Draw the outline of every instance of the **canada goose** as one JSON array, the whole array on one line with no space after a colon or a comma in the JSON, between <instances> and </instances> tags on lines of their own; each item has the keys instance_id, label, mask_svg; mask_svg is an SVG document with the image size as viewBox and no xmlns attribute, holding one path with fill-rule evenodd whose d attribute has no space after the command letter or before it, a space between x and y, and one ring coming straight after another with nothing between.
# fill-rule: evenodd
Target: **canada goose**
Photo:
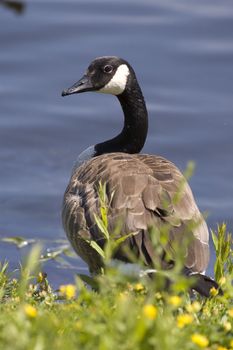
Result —
<instances>
[{"instance_id":1,"label":"canada goose","mask_svg":"<svg viewBox=\"0 0 233 350\"><path fill-rule=\"evenodd\" d=\"M87 242L87 240L94 240L102 247L104 243L103 238L99 231L93 213L99 213L100 205L98 194L99 181L106 184L108 198L114 193L109 209L108 217L110 233L121 217L123 223L122 232L126 234L132 232L137 232L137 234L130 236L124 243L138 255L149 267L155 255L148 228L153 225L159 229L165 223L170 223L168 250L173 253L175 261L174 242L181 242L185 235L190 235L191 239L186 252L184 269L188 275L194 273L198 275L196 290L205 295L209 295L210 288L218 285L212 279L202 275L208 265L209 257L209 235L207 226L195 202L191 189L181 173L173 163L159 156L139 153L144 145L147 136L148 126L148 116L144 99L134 71L128 62L123 59L113 56L103 56L95 59L89 66L83 77L71 87L62 92L62 96L89 91L95 91L115 95L118 99L124 112L124 126L121 132L114 138L90 147L80 154L73 170L72 175L64 196L63 209L62 215L64 228L73 247L77 253L88 265L91 272L98 272L103 264L99 255ZM179 189L181 181L184 183L180 200L175 202L173 198ZM116 254L116 258L127 261L123 251L119 250ZM187 232L189 226L192 221L198 224ZM165 199L167 204L164 209Z\"/></svg>"}]
</instances>

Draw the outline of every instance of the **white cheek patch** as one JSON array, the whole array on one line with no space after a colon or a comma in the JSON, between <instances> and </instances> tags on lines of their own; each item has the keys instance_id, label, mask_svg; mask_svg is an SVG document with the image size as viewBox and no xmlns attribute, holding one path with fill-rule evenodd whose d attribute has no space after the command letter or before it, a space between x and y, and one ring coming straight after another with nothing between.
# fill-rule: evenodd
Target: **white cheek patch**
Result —
<instances>
[{"instance_id":1,"label":"white cheek patch","mask_svg":"<svg viewBox=\"0 0 233 350\"><path fill-rule=\"evenodd\" d=\"M127 79L130 73L128 66L125 64L121 64L117 69L113 77L112 78L104 87L97 91L98 92L110 94L114 95L118 95L122 93L125 89L127 81Z\"/></svg>"}]
</instances>

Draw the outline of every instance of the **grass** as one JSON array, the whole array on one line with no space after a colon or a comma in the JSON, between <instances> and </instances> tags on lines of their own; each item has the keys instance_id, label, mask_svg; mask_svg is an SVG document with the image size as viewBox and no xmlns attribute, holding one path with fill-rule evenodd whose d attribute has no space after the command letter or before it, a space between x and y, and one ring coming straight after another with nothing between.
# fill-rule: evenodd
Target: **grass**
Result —
<instances>
[{"instance_id":1,"label":"grass","mask_svg":"<svg viewBox=\"0 0 233 350\"><path fill-rule=\"evenodd\" d=\"M216 350L233 349L233 298L232 275L233 268L232 253L232 240L227 232L225 225L221 225L213 235L216 254L215 274L225 294L219 295L217 290L212 290L212 298L206 299L196 295L190 297L188 290L189 285L184 283L182 276L177 273L173 284L170 290L161 289L159 285L145 274L140 278L137 273L125 269L123 265L109 264L102 275L94 278L86 276L76 277L75 284L63 286L56 292L52 289L45 274L41 273L38 263L41 249L36 245L32 250L23 266L20 267L19 278L15 279L4 262L0 267L0 348L6 350L80 349L97 349L101 350L116 349L128 350L147 349L169 350L174 349L211 349ZM87 282L95 286L95 291L82 282L86 277Z\"/></svg>"},{"instance_id":2,"label":"grass","mask_svg":"<svg viewBox=\"0 0 233 350\"><path fill-rule=\"evenodd\" d=\"M3 262L0 266L0 349L8 350L51 350L55 349L70 350L75 349L120 350L169 350L173 349L192 350L199 349L220 350L233 349L233 263L232 236L228 233L225 223L219 226L217 232L211 232L216 254L214 272L223 294L212 287L210 299L203 298L196 294L190 294L190 287L194 280L185 278L181 272L185 247L176 247L177 257L175 267L169 271L163 271L159 261L154 260L154 279L149 277L150 270L142 270L139 264L123 264L112 259L114 253L127 238L136 233L122 234L120 225L111 235L108 229L108 211L109 205L105 186L99 183L100 213L95 216L96 223L106 243L103 249L95 241L87 241L90 245L101 257L104 263L100 275L92 277L85 275L75 276L75 284L60 285L59 290L53 290L49 283L47 275L41 272L41 263L50 259L61 259L61 254L69 255L69 250L63 245L53 252L42 256L40 246L34 245L24 264L20 266L16 280L14 272L8 271L8 264ZM164 226L160 233L152 228L151 235L154 247L159 255L167 243L167 234L170 227ZM28 243L21 237L13 237L6 240L21 247ZM168 279L171 283L168 289Z\"/></svg>"}]
</instances>

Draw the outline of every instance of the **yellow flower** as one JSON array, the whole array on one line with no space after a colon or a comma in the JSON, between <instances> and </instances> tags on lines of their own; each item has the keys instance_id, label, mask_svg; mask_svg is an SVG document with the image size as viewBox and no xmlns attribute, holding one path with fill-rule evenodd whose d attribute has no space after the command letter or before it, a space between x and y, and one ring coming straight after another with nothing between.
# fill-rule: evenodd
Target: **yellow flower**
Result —
<instances>
[{"instance_id":1,"label":"yellow flower","mask_svg":"<svg viewBox=\"0 0 233 350\"><path fill-rule=\"evenodd\" d=\"M28 316L30 318L35 318L37 316L37 312L36 308L29 304L25 304L27 305L24 305L24 311L27 317Z\"/></svg>"},{"instance_id":2,"label":"yellow flower","mask_svg":"<svg viewBox=\"0 0 233 350\"><path fill-rule=\"evenodd\" d=\"M182 302L182 300L179 296L173 295L175 296L170 296L168 300L168 303L173 306L176 307L180 306Z\"/></svg>"},{"instance_id":3,"label":"yellow flower","mask_svg":"<svg viewBox=\"0 0 233 350\"><path fill-rule=\"evenodd\" d=\"M233 338L230 342L230 344L229 344L232 349L233 349Z\"/></svg>"},{"instance_id":4,"label":"yellow flower","mask_svg":"<svg viewBox=\"0 0 233 350\"><path fill-rule=\"evenodd\" d=\"M76 291L76 287L74 285L70 284L66 285L61 285L60 287L60 291L63 296L67 299L71 299L75 297Z\"/></svg>"},{"instance_id":5,"label":"yellow flower","mask_svg":"<svg viewBox=\"0 0 233 350\"><path fill-rule=\"evenodd\" d=\"M228 350L226 347L219 346L218 345L217 350Z\"/></svg>"},{"instance_id":6,"label":"yellow flower","mask_svg":"<svg viewBox=\"0 0 233 350\"><path fill-rule=\"evenodd\" d=\"M218 294L218 290L214 287L213 286L210 290L210 295L212 296L216 296Z\"/></svg>"},{"instance_id":7,"label":"yellow flower","mask_svg":"<svg viewBox=\"0 0 233 350\"><path fill-rule=\"evenodd\" d=\"M192 302L194 303L189 304L186 306L186 310L191 313L195 313L200 311L201 307L201 304L197 301Z\"/></svg>"},{"instance_id":8,"label":"yellow flower","mask_svg":"<svg viewBox=\"0 0 233 350\"><path fill-rule=\"evenodd\" d=\"M151 304L148 304L143 307L143 313L145 317L151 320L154 320L156 318L157 314L157 308Z\"/></svg>"},{"instance_id":9,"label":"yellow flower","mask_svg":"<svg viewBox=\"0 0 233 350\"><path fill-rule=\"evenodd\" d=\"M223 326L224 328L227 332L231 330L232 327L230 322L228 321L227 321L223 323Z\"/></svg>"},{"instance_id":10,"label":"yellow flower","mask_svg":"<svg viewBox=\"0 0 233 350\"><path fill-rule=\"evenodd\" d=\"M191 337L192 342L202 348L204 348L208 346L209 342L209 341L206 336L202 335L198 333L194 333Z\"/></svg>"},{"instance_id":11,"label":"yellow flower","mask_svg":"<svg viewBox=\"0 0 233 350\"><path fill-rule=\"evenodd\" d=\"M180 328L182 328L187 325L192 323L193 321L194 320L192 315L188 314L182 314L177 316L177 326Z\"/></svg>"},{"instance_id":12,"label":"yellow flower","mask_svg":"<svg viewBox=\"0 0 233 350\"><path fill-rule=\"evenodd\" d=\"M144 290L144 286L140 283L138 283L134 286L134 290L138 292L140 292Z\"/></svg>"},{"instance_id":13,"label":"yellow flower","mask_svg":"<svg viewBox=\"0 0 233 350\"><path fill-rule=\"evenodd\" d=\"M228 310L228 315L233 318L233 308L232 308Z\"/></svg>"}]
</instances>

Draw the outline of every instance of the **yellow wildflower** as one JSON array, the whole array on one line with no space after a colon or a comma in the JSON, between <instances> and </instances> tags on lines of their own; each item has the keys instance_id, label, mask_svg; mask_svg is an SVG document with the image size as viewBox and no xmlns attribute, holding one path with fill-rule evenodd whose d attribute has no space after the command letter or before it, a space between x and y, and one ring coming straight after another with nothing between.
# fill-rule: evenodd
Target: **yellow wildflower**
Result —
<instances>
[{"instance_id":1,"label":"yellow wildflower","mask_svg":"<svg viewBox=\"0 0 233 350\"><path fill-rule=\"evenodd\" d=\"M233 318L233 308L232 308L228 310L228 315Z\"/></svg>"},{"instance_id":2,"label":"yellow wildflower","mask_svg":"<svg viewBox=\"0 0 233 350\"><path fill-rule=\"evenodd\" d=\"M201 307L201 304L197 301L192 302L194 303L189 304L186 306L186 310L191 313L195 313L200 311Z\"/></svg>"},{"instance_id":3,"label":"yellow wildflower","mask_svg":"<svg viewBox=\"0 0 233 350\"><path fill-rule=\"evenodd\" d=\"M194 320L192 315L185 313L187 314L182 314L177 316L177 326L180 328L182 328L187 325L192 323L193 321Z\"/></svg>"},{"instance_id":4,"label":"yellow wildflower","mask_svg":"<svg viewBox=\"0 0 233 350\"><path fill-rule=\"evenodd\" d=\"M154 305L150 304L148 304L143 307L143 313L145 317L151 320L154 320L156 318L157 314L157 309Z\"/></svg>"},{"instance_id":5,"label":"yellow wildflower","mask_svg":"<svg viewBox=\"0 0 233 350\"><path fill-rule=\"evenodd\" d=\"M224 328L227 332L231 330L232 327L230 322L228 321L227 321L223 323L223 326Z\"/></svg>"},{"instance_id":6,"label":"yellow wildflower","mask_svg":"<svg viewBox=\"0 0 233 350\"><path fill-rule=\"evenodd\" d=\"M37 316L37 312L36 308L29 304L25 304L27 305L24 305L24 312L26 315L27 316L30 318L35 318Z\"/></svg>"},{"instance_id":7,"label":"yellow wildflower","mask_svg":"<svg viewBox=\"0 0 233 350\"><path fill-rule=\"evenodd\" d=\"M60 291L63 296L67 299L71 299L75 297L76 291L76 287L74 285L70 284L66 285L61 285L60 287Z\"/></svg>"},{"instance_id":8,"label":"yellow wildflower","mask_svg":"<svg viewBox=\"0 0 233 350\"><path fill-rule=\"evenodd\" d=\"M210 295L212 296L216 296L218 294L218 290L214 287L213 286L210 290Z\"/></svg>"},{"instance_id":9,"label":"yellow wildflower","mask_svg":"<svg viewBox=\"0 0 233 350\"><path fill-rule=\"evenodd\" d=\"M134 290L138 292L140 292L144 290L144 286L140 283L138 283L134 286Z\"/></svg>"},{"instance_id":10,"label":"yellow wildflower","mask_svg":"<svg viewBox=\"0 0 233 350\"><path fill-rule=\"evenodd\" d=\"M209 342L209 341L206 336L203 335L198 333L194 333L191 337L192 342L202 348L204 348L208 346Z\"/></svg>"},{"instance_id":11,"label":"yellow wildflower","mask_svg":"<svg viewBox=\"0 0 233 350\"><path fill-rule=\"evenodd\" d=\"M217 350L228 350L226 347L219 346L218 345Z\"/></svg>"},{"instance_id":12,"label":"yellow wildflower","mask_svg":"<svg viewBox=\"0 0 233 350\"><path fill-rule=\"evenodd\" d=\"M233 338L230 342L230 344L229 344L232 349L233 349Z\"/></svg>"},{"instance_id":13,"label":"yellow wildflower","mask_svg":"<svg viewBox=\"0 0 233 350\"><path fill-rule=\"evenodd\" d=\"M170 296L168 300L168 303L173 306L176 307L180 306L182 302L182 300L179 296L173 295L175 296Z\"/></svg>"}]
</instances>

